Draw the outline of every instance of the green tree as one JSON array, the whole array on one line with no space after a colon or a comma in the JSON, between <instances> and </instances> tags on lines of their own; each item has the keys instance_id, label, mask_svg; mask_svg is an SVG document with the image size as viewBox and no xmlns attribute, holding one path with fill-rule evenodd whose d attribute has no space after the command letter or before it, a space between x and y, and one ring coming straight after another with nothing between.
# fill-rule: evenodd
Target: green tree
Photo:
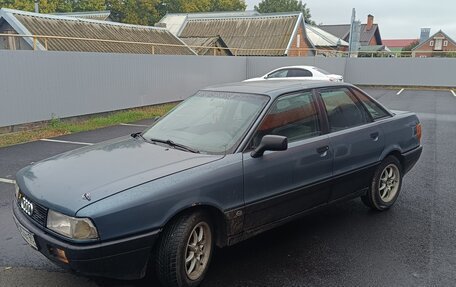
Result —
<instances>
[{"instance_id":1,"label":"green tree","mask_svg":"<svg viewBox=\"0 0 456 287\"><path fill-rule=\"evenodd\" d=\"M315 25L315 22L311 20L311 16L310 9L306 7L306 3L302 3L302 1L294 0L263 0L256 6L255 4L254 9L261 13L289 12L302 12L304 17L305 22L309 24Z\"/></svg>"},{"instance_id":2,"label":"green tree","mask_svg":"<svg viewBox=\"0 0 456 287\"><path fill-rule=\"evenodd\" d=\"M27 11L34 11L34 2L31 0L0 0L0 8L6 8L22 10Z\"/></svg>"},{"instance_id":3,"label":"green tree","mask_svg":"<svg viewBox=\"0 0 456 287\"><path fill-rule=\"evenodd\" d=\"M26 11L34 11L34 1L32 0L0 0L0 8L5 7L3 8L8 8ZM45 13L54 13L59 5L60 0L41 0L40 3L40 12Z\"/></svg>"},{"instance_id":4,"label":"green tree","mask_svg":"<svg viewBox=\"0 0 456 287\"><path fill-rule=\"evenodd\" d=\"M105 0L39 0L39 12L42 13L68 12L77 11L95 11L104 10L105 4ZM0 0L0 8L4 7L14 9L26 11L34 11L34 0Z\"/></svg>"},{"instance_id":5,"label":"green tree","mask_svg":"<svg viewBox=\"0 0 456 287\"><path fill-rule=\"evenodd\" d=\"M202 12L225 11L243 11L247 8L244 0L161 0L158 5L157 9L159 12L160 16L164 16L167 13L183 13Z\"/></svg>"},{"instance_id":6,"label":"green tree","mask_svg":"<svg viewBox=\"0 0 456 287\"><path fill-rule=\"evenodd\" d=\"M76 12L87 11L101 11L106 9L106 5L105 0L70 0L72 5L72 10Z\"/></svg>"},{"instance_id":7,"label":"green tree","mask_svg":"<svg viewBox=\"0 0 456 287\"><path fill-rule=\"evenodd\" d=\"M246 9L246 5L244 0L40 0L40 13L95 11L106 10L111 10L111 14L110 18L114 21L132 24L147 25L151 26L167 13L183 13L200 12L223 11L242 11ZM27 11L34 11L34 0L0 0L0 7L10 8Z\"/></svg>"},{"instance_id":8,"label":"green tree","mask_svg":"<svg viewBox=\"0 0 456 287\"><path fill-rule=\"evenodd\" d=\"M145 25L152 25L159 20L159 14L156 8L159 4L158 0L106 0L106 8L112 12L110 17L113 21L132 24Z\"/></svg>"},{"instance_id":9,"label":"green tree","mask_svg":"<svg viewBox=\"0 0 456 287\"><path fill-rule=\"evenodd\" d=\"M180 1L180 8L182 12L187 12L191 13L193 12L210 11L211 7L211 1L209 0L186 0L184 1Z\"/></svg>"},{"instance_id":10,"label":"green tree","mask_svg":"<svg viewBox=\"0 0 456 287\"><path fill-rule=\"evenodd\" d=\"M247 6L244 0L211 0L211 11L243 11L245 10Z\"/></svg>"}]
</instances>

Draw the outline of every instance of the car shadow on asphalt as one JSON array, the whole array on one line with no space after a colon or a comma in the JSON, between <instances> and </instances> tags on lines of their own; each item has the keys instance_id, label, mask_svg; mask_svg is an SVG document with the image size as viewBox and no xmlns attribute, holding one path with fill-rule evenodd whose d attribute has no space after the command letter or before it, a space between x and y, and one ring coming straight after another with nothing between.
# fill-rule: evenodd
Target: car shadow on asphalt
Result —
<instances>
[{"instance_id":1,"label":"car shadow on asphalt","mask_svg":"<svg viewBox=\"0 0 456 287\"><path fill-rule=\"evenodd\" d=\"M216 249L211 265L202 286L288 286L283 279L288 274L299 273L301 278L305 279L302 272L318 274L328 269L326 258L330 258L333 251L331 247L335 244L347 244L346 240L351 241L355 234L340 237L340 233L351 232L355 225L374 224L371 220L376 221L375 217L382 217L382 213L369 210L358 199L349 202L341 203L325 208L302 217L285 225L266 232L250 239L230 247ZM90 278L99 286L133 286L137 287L146 286L160 286L158 279L150 271L144 279L132 281L115 280L100 278ZM271 282L271 278L277 278L280 282Z\"/></svg>"}]
</instances>

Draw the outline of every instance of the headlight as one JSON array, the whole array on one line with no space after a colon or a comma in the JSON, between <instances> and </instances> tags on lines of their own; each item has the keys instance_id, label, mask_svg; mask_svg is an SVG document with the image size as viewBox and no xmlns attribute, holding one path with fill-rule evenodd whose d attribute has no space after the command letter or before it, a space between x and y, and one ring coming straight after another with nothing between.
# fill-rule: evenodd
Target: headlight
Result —
<instances>
[{"instance_id":1,"label":"headlight","mask_svg":"<svg viewBox=\"0 0 456 287\"><path fill-rule=\"evenodd\" d=\"M64 236L74 239L82 240L87 239L98 239L98 233L95 227L92 222L89 218L77 218L68 216L49 209L47 219L47 228L48 228Z\"/></svg>"}]
</instances>

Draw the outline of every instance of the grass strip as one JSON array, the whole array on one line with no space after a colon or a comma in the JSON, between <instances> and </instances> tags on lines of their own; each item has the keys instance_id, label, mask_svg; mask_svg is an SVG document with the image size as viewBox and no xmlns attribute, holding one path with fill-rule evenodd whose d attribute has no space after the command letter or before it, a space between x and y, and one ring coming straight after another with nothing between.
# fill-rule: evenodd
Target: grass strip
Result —
<instances>
[{"instance_id":1,"label":"grass strip","mask_svg":"<svg viewBox=\"0 0 456 287\"><path fill-rule=\"evenodd\" d=\"M173 103L167 104L139 108L123 111L114 112L101 116L95 116L85 120L68 121L55 118L51 120L41 127L36 129L4 134L0 134L0 147L2 147L48 138L74 133L93 130L105 127L116 125L122 123L132 123L140 120L152 118L163 115L173 108L177 104Z\"/></svg>"}]
</instances>

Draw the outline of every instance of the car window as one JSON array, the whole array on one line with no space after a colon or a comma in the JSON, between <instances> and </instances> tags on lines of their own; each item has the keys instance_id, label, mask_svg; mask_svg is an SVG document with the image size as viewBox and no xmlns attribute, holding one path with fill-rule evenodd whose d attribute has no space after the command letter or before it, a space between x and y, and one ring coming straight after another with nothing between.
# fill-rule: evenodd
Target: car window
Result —
<instances>
[{"instance_id":1,"label":"car window","mask_svg":"<svg viewBox=\"0 0 456 287\"><path fill-rule=\"evenodd\" d=\"M201 91L189 98L180 104L168 114L155 123L152 127L142 135L147 139L159 139L164 141L169 140L195 149L203 153L216 154L223 154L228 152L232 152L261 112L268 101L270 97L259 95L209 91Z\"/></svg>"},{"instance_id":2,"label":"car window","mask_svg":"<svg viewBox=\"0 0 456 287\"><path fill-rule=\"evenodd\" d=\"M361 125L368 122L368 118L366 113L360 104L356 100L347 88L343 88L339 89L324 90L320 92L321 96L326 108L331 132Z\"/></svg>"},{"instance_id":3,"label":"car window","mask_svg":"<svg viewBox=\"0 0 456 287\"><path fill-rule=\"evenodd\" d=\"M311 77L314 75L309 70L303 69L290 69L288 72L287 77Z\"/></svg>"},{"instance_id":4,"label":"car window","mask_svg":"<svg viewBox=\"0 0 456 287\"><path fill-rule=\"evenodd\" d=\"M261 123L254 136L251 147L257 147L264 135L279 135L288 137L288 142L291 142L320 135L321 131L317 111L311 92L302 92L300 93L281 97L273 104L270 110Z\"/></svg>"},{"instance_id":5,"label":"car window","mask_svg":"<svg viewBox=\"0 0 456 287\"><path fill-rule=\"evenodd\" d=\"M283 78L287 76L288 70L289 69L283 69L281 70L280 70L273 72L266 77L268 78Z\"/></svg>"},{"instance_id":6,"label":"car window","mask_svg":"<svg viewBox=\"0 0 456 287\"><path fill-rule=\"evenodd\" d=\"M383 110L385 109L379 105L378 104L363 93L358 90L354 89L353 88L353 92L361 102L368 111L374 120L386 117L389 117L390 115L387 111Z\"/></svg>"}]
</instances>

